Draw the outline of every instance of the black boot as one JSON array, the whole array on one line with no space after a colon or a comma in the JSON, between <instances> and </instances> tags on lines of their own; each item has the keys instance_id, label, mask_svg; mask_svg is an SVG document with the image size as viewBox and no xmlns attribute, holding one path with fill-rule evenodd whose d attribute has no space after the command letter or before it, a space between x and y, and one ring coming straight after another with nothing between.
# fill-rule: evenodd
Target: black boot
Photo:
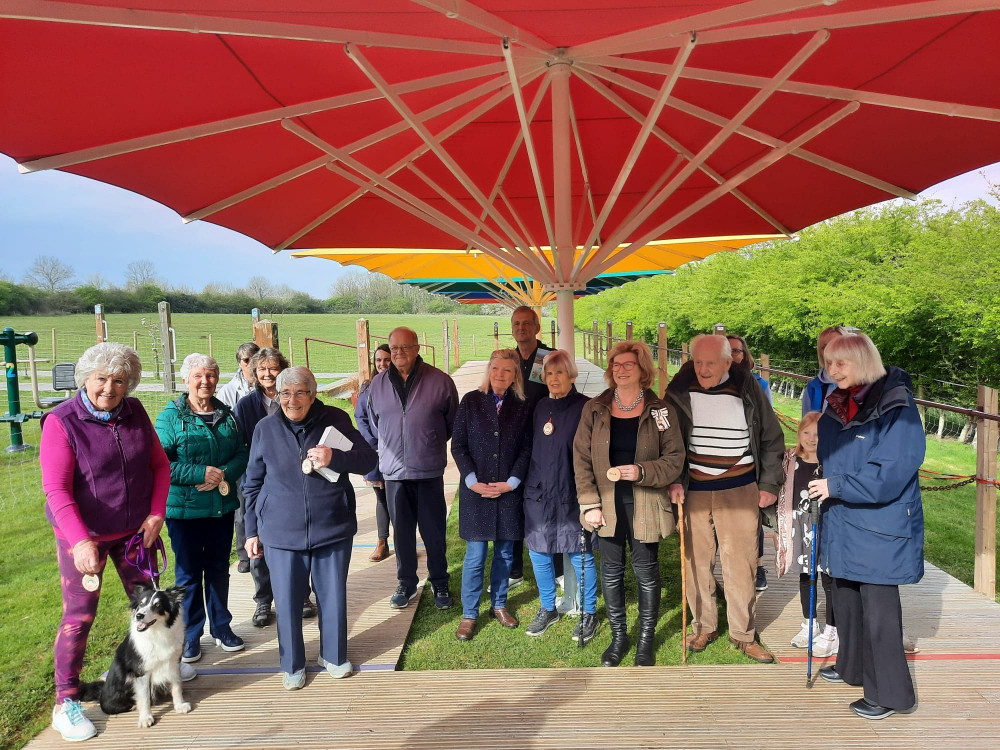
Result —
<instances>
[{"instance_id":1,"label":"black boot","mask_svg":"<svg viewBox=\"0 0 1000 750\"><path fill-rule=\"evenodd\" d=\"M614 667L618 666L630 646L628 637L625 608L624 575L602 576L603 591L607 616L612 636L611 643L602 655L602 665L608 667Z\"/></svg>"},{"instance_id":2,"label":"black boot","mask_svg":"<svg viewBox=\"0 0 1000 750\"><path fill-rule=\"evenodd\" d=\"M658 575L648 575L637 581L638 595L639 622L635 661L635 666L655 666L655 632L659 614L661 595L661 583Z\"/></svg>"}]
</instances>

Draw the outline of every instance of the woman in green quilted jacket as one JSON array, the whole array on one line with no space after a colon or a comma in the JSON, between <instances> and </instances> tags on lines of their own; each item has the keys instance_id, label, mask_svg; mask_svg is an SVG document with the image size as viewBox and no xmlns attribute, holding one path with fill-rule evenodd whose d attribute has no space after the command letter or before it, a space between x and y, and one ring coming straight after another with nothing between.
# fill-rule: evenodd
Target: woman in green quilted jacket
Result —
<instances>
[{"instance_id":1,"label":"woman in green quilted jacket","mask_svg":"<svg viewBox=\"0 0 1000 750\"><path fill-rule=\"evenodd\" d=\"M195 353L185 357L180 373L188 392L171 401L156 419L155 429L170 461L171 484L167 504L167 526L174 557L176 584L185 587L184 607L186 630L183 662L194 662L201 658L200 642L207 614L210 633L216 644L226 651L240 651L245 643L231 628L232 616L228 609L229 561L234 525L234 511L239 507L235 483L247 468L248 450L231 409L214 395L219 378L219 365L213 357Z\"/></svg>"}]
</instances>

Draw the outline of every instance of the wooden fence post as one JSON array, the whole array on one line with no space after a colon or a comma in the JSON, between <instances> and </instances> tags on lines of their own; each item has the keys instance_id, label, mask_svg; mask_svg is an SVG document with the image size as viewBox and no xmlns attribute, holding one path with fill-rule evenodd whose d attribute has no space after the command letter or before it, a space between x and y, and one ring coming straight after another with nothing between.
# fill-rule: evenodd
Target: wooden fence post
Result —
<instances>
[{"instance_id":1,"label":"wooden fence post","mask_svg":"<svg viewBox=\"0 0 1000 750\"><path fill-rule=\"evenodd\" d=\"M96 336L97 343L101 343L107 341L107 325L104 314L103 305L99 304L96 304L94 310L95 310Z\"/></svg>"},{"instance_id":2,"label":"wooden fence post","mask_svg":"<svg viewBox=\"0 0 1000 750\"><path fill-rule=\"evenodd\" d=\"M974 589L993 601L996 596L996 546L997 524L997 485L991 483L997 480L998 442L1000 423L994 420L979 418L977 428L977 477L989 483L976 483L976 511ZM993 414L998 414L998 390L980 384L978 388L977 410Z\"/></svg>"},{"instance_id":3,"label":"wooden fence post","mask_svg":"<svg viewBox=\"0 0 1000 750\"><path fill-rule=\"evenodd\" d=\"M422 347L424 352L428 351L428 341L427 334L426 330L421 333L422 339ZM436 366L436 352L432 351L432 366ZM385 342L388 343L388 341Z\"/></svg>"},{"instance_id":4,"label":"wooden fence post","mask_svg":"<svg viewBox=\"0 0 1000 750\"><path fill-rule=\"evenodd\" d=\"M138 353L138 332L134 330L133 333L133 347ZM53 362L55 358L53 350Z\"/></svg>"},{"instance_id":5,"label":"wooden fence post","mask_svg":"<svg viewBox=\"0 0 1000 750\"><path fill-rule=\"evenodd\" d=\"M460 363L460 348L459 329L457 319L453 319L453 338L452 342L453 358L453 363L455 368L458 368Z\"/></svg>"},{"instance_id":6,"label":"wooden fence post","mask_svg":"<svg viewBox=\"0 0 1000 750\"><path fill-rule=\"evenodd\" d=\"M713 326L713 334L717 335L721 335L725 336L727 332L726 326L724 324L718 323Z\"/></svg>"},{"instance_id":7,"label":"wooden fence post","mask_svg":"<svg viewBox=\"0 0 1000 750\"><path fill-rule=\"evenodd\" d=\"M56 329L52 327L51 332L51 360L54 365L56 361L57 346L56 345ZM137 346L132 347L137 350Z\"/></svg>"},{"instance_id":8,"label":"wooden fence post","mask_svg":"<svg viewBox=\"0 0 1000 750\"><path fill-rule=\"evenodd\" d=\"M760 374L762 378L770 383L771 374L770 369L770 359L768 354L760 354Z\"/></svg>"},{"instance_id":9,"label":"wooden fence post","mask_svg":"<svg viewBox=\"0 0 1000 750\"><path fill-rule=\"evenodd\" d=\"M633 340L633 321L627 319L626 324L626 331L625 336L626 340Z\"/></svg>"},{"instance_id":10,"label":"wooden fence post","mask_svg":"<svg viewBox=\"0 0 1000 750\"><path fill-rule=\"evenodd\" d=\"M213 334L209 332L208 337L208 354L210 357L214 357Z\"/></svg>"},{"instance_id":11,"label":"wooden fence post","mask_svg":"<svg viewBox=\"0 0 1000 750\"><path fill-rule=\"evenodd\" d=\"M594 320L592 327L592 352L595 364L600 364L601 358L601 349L602 343L599 337L599 326L598 321Z\"/></svg>"},{"instance_id":12,"label":"wooden fence post","mask_svg":"<svg viewBox=\"0 0 1000 750\"><path fill-rule=\"evenodd\" d=\"M176 349L175 332L172 326L170 303L162 300L158 305L158 310L160 326L160 344L163 365L162 376L165 393L173 393L176 389L174 364L177 354Z\"/></svg>"},{"instance_id":13,"label":"wooden fence post","mask_svg":"<svg viewBox=\"0 0 1000 750\"><path fill-rule=\"evenodd\" d=\"M288 358L290 366L294 366L293 339L290 335L288 338Z\"/></svg>"},{"instance_id":14,"label":"wooden fence post","mask_svg":"<svg viewBox=\"0 0 1000 750\"><path fill-rule=\"evenodd\" d=\"M356 323L357 362L358 368L358 380L359 388L371 378L370 339L369 324L367 319L359 318ZM291 349L291 338L289 341Z\"/></svg>"},{"instance_id":15,"label":"wooden fence post","mask_svg":"<svg viewBox=\"0 0 1000 750\"><path fill-rule=\"evenodd\" d=\"M682 354L681 352L681 364L686 363L689 359L689 345L687 342L683 342L681 345Z\"/></svg>"},{"instance_id":16,"label":"wooden fence post","mask_svg":"<svg viewBox=\"0 0 1000 750\"><path fill-rule=\"evenodd\" d=\"M474 357L478 356L476 340L476 334L472 333L472 339L473 355Z\"/></svg>"},{"instance_id":17,"label":"wooden fence post","mask_svg":"<svg viewBox=\"0 0 1000 750\"><path fill-rule=\"evenodd\" d=\"M494 322L494 351L499 350L500 346L499 345L499 326L498 322Z\"/></svg>"},{"instance_id":18,"label":"wooden fence post","mask_svg":"<svg viewBox=\"0 0 1000 750\"><path fill-rule=\"evenodd\" d=\"M921 422L926 430L926 406L918 405L917 407ZM925 400L925 390L923 385L917 385L917 398L921 400Z\"/></svg>"},{"instance_id":19,"label":"wooden fence post","mask_svg":"<svg viewBox=\"0 0 1000 750\"><path fill-rule=\"evenodd\" d=\"M444 370L446 373L450 373L449 360L449 338L448 323L447 319L443 319L442 324L443 322L443 358Z\"/></svg>"},{"instance_id":20,"label":"wooden fence post","mask_svg":"<svg viewBox=\"0 0 1000 750\"><path fill-rule=\"evenodd\" d=\"M551 347L553 350L557 348L557 333L556 322L554 319L550 321L551 337Z\"/></svg>"},{"instance_id":21,"label":"wooden fence post","mask_svg":"<svg viewBox=\"0 0 1000 750\"><path fill-rule=\"evenodd\" d=\"M665 391L669 376L668 371L668 362L669 356L668 351L666 326L665 322L658 322L658 340L657 345L659 390L662 395Z\"/></svg>"},{"instance_id":22,"label":"wooden fence post","mask_svg":"<svg viewBox=\"0 0 1000 750\"><path fill-rule=\"evenodd\" d=\"M261 348L269 347L280 350L280 342L277 323L264 319L258 319L253 325L253 341Z\"/></svg>"},{"instance_id":23,"label":"wooden fence post","mask_svg":"<svg viewBox=\"0 0 1000 750\"><path fill-rule=\"evenodd\" d=\"M606 324L606 339L605 360L607 365L607 359L611 350L613 347L613 322L609 319Z\"/></svg>"}]
</instances>

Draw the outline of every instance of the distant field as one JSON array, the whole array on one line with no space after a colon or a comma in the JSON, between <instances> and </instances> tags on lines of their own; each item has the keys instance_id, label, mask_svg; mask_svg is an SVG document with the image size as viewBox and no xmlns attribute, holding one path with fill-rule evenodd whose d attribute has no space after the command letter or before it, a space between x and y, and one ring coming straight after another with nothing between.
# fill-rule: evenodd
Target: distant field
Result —
<instances>
[{"instance_id":1,"label":"distant field","mask_svg":"<svg viewBox=\"0 0 1000 750\"><path fill-rule=\"evenodd\" d=\"M326 372L348 372L356 369L356 322L362 315L336 314L288 314L269 317L277 323L282 350L294 359L295 364L305 364L304 338L308 337L348 344L350 348L317 343L309 343L310 366L315 370ZM443 324L446 319L450 330L454 319L459 323L460 362L487 355L492 350L494 323L498 324L502 345L511 346L509 316L372 315L368 318L374 346L396 326L407 325L427 340L426 359L442 367ZM172 316L178 359L191 352L208 353L210 348L226 371L234 368L233 356L238 345L252 338L250 315L177 314ZM56 360L75 361L84 349L96 341L95 318L90 315L56 316L9 317L0 319L0 328L9 326L20 332L33 330L40 335L36 353L39 358L50 360L52 352L53 330L55 334ZM146 370L154 370L153 346L159 342L159 325L155 310L147 314L113 314L106 316L109 339L136 346ZM548 340L551 321L543 320L543 337ZM19 348L19 359L27 359L26 349ZM47 369L51 366L46 361L41 369Z\"/></svg>"}]
</instances>

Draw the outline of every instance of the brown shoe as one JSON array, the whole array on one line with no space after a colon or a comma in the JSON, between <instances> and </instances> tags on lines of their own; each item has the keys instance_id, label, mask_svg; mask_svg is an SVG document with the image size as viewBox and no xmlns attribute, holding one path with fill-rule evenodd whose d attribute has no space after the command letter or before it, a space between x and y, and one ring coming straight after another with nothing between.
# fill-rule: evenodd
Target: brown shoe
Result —
<instances>
[{"instance_id":1,"label":"brown shoe","mask_svg":"<svg viewBox=\"0 0 1000 750\"><path fill-rule=\"evenodd\" d=\"M495 617L503 627L511 629L517 628L519 624L518 620L505 608L500 608L491 610L491 616Z\"/></svg>"},{"instance_id":2,"label":"brown shoe","mask_svg":"<svg viewBox=\"0 0 1000 750\"><path fill-rule=\"evenodd\" d=\"M389 557L391 553L387 544L387 540L379 539L373 552L369 558L370 561L377 562L381 561Z\"/></svg>"},{"instance_id":3,"label":"brown shoe","mask_svg":"<svg viewBox=\"0 0 1000 750\"><path fill-rule=\"evenodd\" d=\"M762 646L755 641L745 642L736 640L730 636L729 639L730 643L743 653L749 658L759 663L772 663L774 659L773 655Z\"/></svg>"},{"instance_id":4,"label":"brown shoe","mask_svg":"<svg viewBox=\"0 0 1000 750\"><path fill-rule=\"evenodd\" d=\"M713 631L708 633L694 634L689 635L686 640L687 651L696 653L702 652L706 649L708 645L715 641L718 637L718 631Z\"/></svg>"},{"instance_id":5,"label":"brown shoe","mask_svg":"<svg viewBox=\"0 0 1000 750\"><path fill-rule=\"evenodd\" d=\"M471 641L474 635L477 623L477 619L467 618L462 618L456 633L456 638L460 641Z\"/></svg>"}]
</instances>

